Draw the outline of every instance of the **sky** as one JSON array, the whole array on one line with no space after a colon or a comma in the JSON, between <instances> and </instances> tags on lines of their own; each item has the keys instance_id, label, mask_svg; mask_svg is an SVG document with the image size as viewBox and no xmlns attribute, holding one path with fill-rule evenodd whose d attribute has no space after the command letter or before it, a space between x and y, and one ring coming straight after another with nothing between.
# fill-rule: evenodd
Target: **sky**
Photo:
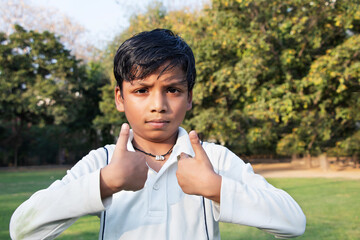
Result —
<instances>
[{"instance_id":1,"label":"sky","mask_svg":"<svg viewBox=\"0 0 360 240\"><path fill-rule=\"evenodd\" d=\"M60 13L64 13L77 23L85 27L87 31L88 40L93 41L93 43L97 43L105 41L112 38L127 27L129 23L129 19L131 15L129 9L123 6L120 1L112 0L32 0L32 4L47 8L58 9Z\"/></svg>"},{"instance_id":2,"label":"sky","mask_svg":"<svg viewBox=\"0 0 360 240\"><path fill-rule=\"evenodd\" d=\"M143 12L150 3L151 5L152 0L75 0L30 0L34 6L38 5L42 7L56 9L65 14L87 29L87 39L96 44L106 44L107 41L126 28L129 24L129 20L132 15L137 12ZM168 8L194 7L196 8L200 7L204 0L163 0L164 5Z\"/></svg>"}]
</instances>

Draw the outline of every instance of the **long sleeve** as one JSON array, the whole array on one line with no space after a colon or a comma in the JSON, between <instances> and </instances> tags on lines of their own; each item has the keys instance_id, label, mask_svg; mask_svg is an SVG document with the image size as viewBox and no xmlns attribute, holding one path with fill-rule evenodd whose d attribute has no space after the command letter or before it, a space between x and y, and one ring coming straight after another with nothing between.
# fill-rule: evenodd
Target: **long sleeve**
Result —
<instances>
[{"instance_id":1,"label":"long sleeve","mask_svg":"<svg viewBox=\"0 0 360 240\"><path fill-rule=\"evenodd\" d=\"M216 221L220 221L256 227L274 235L278 238L289 238L298 236L304 234L306 223L306 219L300 207L292 197L284 191L276 188L270 184L261 176L254 173L250 164L245 164L240 158L224 147L210 144L204 149L208 149L210 156L214 156L212 160L215 170L222 176L221 195L220 205L215 203L213 205L213 212Z\"/></svg>"},{"instance_id":2,"label":"long sleeve","mask_svg":"<svg viewBox=\"0 0 360 240\"><path fill-rule=\"evenodd\" d=\"M36 193L16 210L12 217L10 225L10 231L12 239L53 239L83 215L92 214L98 214L106 209L106 226L103 233L106 239L142 239L146 236L151 239L155 236L159 239L203 239L208 235L212 239L220 239L218 221L228 222L256 227L273 234L279 238L286 238L300 235L304 232L306 220L301 208L286 192L272 186L262 177L254 173L251 167L226 148L215 144L204 143L203 146L211 161L216 172L222 176L221 195L220 205L195 195L188 195L182 192L176 178L177 161L176 156L182 152L194 155L186 130L180 129L177 144L174 148L172 155L157 174L151 173L151 169L143 190L134 192L130 191L118 192L112 197L102 201L100 195L100 169L106 165L106 153L104 149L92 151L72 168L62 180L54 182L50 187ZM110 160L114 149L113 145L108 147ZM132 141L129 137L128 148ZM197 224L205 220L204 224Z\"/></svg>"},{"instance_id":3,"label":"long sleeve","mask_svg":"<svg viewBox=\"0 0 360 240\"><path fill-rule=\"evenodd\" d=\"M57 236L72 224L80 217L89 214L95 214L105 210L105 203L110 201L102 201L100 195L100 168L104 166L106 159L106 154L104 149L100 149L92 151L80 161L70 170L68 170L66 176L61 180L56 181L46 189L36 192L26 201L18 207L12 216L10 223L10 235L12 239L52 239Z\"/></svg>"}]
</instances>

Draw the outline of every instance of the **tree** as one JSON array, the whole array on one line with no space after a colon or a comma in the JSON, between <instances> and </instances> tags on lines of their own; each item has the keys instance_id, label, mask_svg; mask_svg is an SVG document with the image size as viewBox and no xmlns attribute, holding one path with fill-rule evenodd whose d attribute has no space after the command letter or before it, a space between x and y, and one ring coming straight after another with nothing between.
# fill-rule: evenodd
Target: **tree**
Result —
<instances>
[{"instance_id":1,"label":"tree","mask_svg":"<svg viewBox=\"0 0 360 240\"><path fill-rule=\"evenodd\" d=\"M7 137L1 139L1 149L4 155L11 155L14 159L14 165L17 166L19 157L19 150L23 143L29 130L33 126L43 127L54 124L56 125L68 123L74 121L74 114L76 107L74 104L80 93L75 89L81 80L82 70L78 67L79 61L74 57L64 47L54 35L46 31L42 33L31 31L27 31L22 27L17 25L14 32L8 37L2 32L0 36L0 108L1 133ZM13 149L12 154L9 153L8 149Z\"/></svg>"},{"instance_id":2,"label":"tree","mask_svg":"<svg viewBox=\"0 0 360 240\"><path fill-rule=\"evenodd\" d=\"M359 78L355 70L358 65L357 42L356 37L359 33L359 5L354 1L264 1L260 0L246 1L238 1L214 0L209 8L205 9L206 14L201 17L197 36L203 36L192 43L196 52L199 76L196 88L195 102L194 117L189 123L205 132L207 136L247 154L270 153L287 154L318 154L326 151L338 141L352 135L359 120L359 116L354 114L358 105L353 105L358 94ZM322 81L318 76L325 71L329 73ZM320 81L324 84L313 84Z\"/></svg>"},{"instance_id":3,"label":"tree","mask_svg":"<svg viewBox=\"0 0 360 240\"><path fill-rule=\"evenodd\" d=\"M360 119L359 111L360 85L360 76L359 72L360 62L360 35L354 35L345 40L343 43L334 48L327 51L326 54L313 61L307 76L302 79L297 86L297 93L287 96L299 107L294 109L297 113L297 117L292 118L298 122L298 126L289 134L297 136L303 141L304 145L303 153L307 152L318 154L329 150L352 136L355 136L359 130L358 124ZM286 139L279 142L279 151L286 151ZM285 149L281 147L284 143ZM352 154L354 150L348 153Z\"/></svg>"},{"instance_id":4,"label":"tree","mask_svg":"<svg viewBox=\"0 0 360 240\"><path fill-rule=\"evenodd\" d=\"M349 154L359 154L359 147L352 147L351 140L356 141L359 128L359 59L358 38L360 30L360 7L356 1L314 0L297 1L283 0L268 1L264 0L213 0L210 5L195 13L187 11L174 11L168 12L160 6L133 17L129 27L116 40L117 44L134 33L159 27L168 28L180 33L193 49L197 64L197 82L194 89L193 108L183 125L188 129L197 129L206 140L217 142L228 146L239 154L254 155L259 154L276 155L315 155L328 152L336 146L349 149Z\"/></svg>"}]
</instances>

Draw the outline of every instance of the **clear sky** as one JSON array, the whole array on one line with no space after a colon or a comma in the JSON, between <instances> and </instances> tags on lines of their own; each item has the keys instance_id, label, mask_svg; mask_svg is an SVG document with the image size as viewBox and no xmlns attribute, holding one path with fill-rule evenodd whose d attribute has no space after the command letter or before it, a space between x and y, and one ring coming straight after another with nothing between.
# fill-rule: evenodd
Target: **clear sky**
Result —
<instances>
[{"instance_id":1,"label":"clear sky","mask_svg":"<svg viewBox=\"0 0 360 240\"><path fill-rule=\"evenodd\" d=\"M47 7L57 9L61 12L64 13L72 19L83 26L89 31L88 35L93 41L98 43L100 42L109 40L118 33L125 29L128 25L130 16L134 13L144 11L149 4L151 4L152 0L31 0L32 4L41 6L47 8ZM164 5L168 8L178 8L186 6L191 7L200 7L205 0L163 0Z\"/></svg>"},{"instance_id":2,"label":"clear sky","mask_svg":"<svg viewBox=\"0 0 360 240\"><path fill-rule=\"evenodd\" d=\"M120 32L128 26L128 20L131 14L121 3L114 0L32 0L32 4L54 9L58 9L60 12L65 14L78 23L85 27L88 31L89 38L93 39L96 42L106 40L113 37L115 34Z\"/></svg>"}]
</instances>

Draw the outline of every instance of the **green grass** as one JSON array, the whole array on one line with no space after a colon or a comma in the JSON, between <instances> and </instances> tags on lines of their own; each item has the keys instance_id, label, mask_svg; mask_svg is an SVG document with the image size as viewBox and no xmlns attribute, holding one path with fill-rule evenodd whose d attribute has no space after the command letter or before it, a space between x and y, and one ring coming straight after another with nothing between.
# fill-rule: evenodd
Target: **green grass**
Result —
<instances>
[{"instance_id":1,"label":"green grass","mask_svg":"<svg viewBox=\"0 0 360 240\"><path fill-rule=\"evenodd\" d=\"M302 208L307 218L307 225L305 234L295 239L312 240L360 240L360 180L331 179L315 178L314 179L304 178L294 178L292 179L267 179L271 184L288 192L299 204ZM275 239L270 235L262 232L258 229L230 224L225 224L221 223L221 231L222 239L232 240L239 239Z\"/></svg>"},{"instance_id":2,"label":"green grass","mask_svg":"<svg viewBox=\"0 0 360 240\"><path fill-rule=\"evenodd\" d=\"M8 172L0 171L0 239L9 239L9 223L12 214L18 206L32 195L36 191L47 187L57 179L61 179L66 174L65 170L55 169L57 170L36 170L30 171ZM94 216L87 216L80 219L60 236L56 239L76 239L80 240L84 239L97 239L98 237L99 224L98 217Z\"/></svg>"},{"instance_id":3,"label":"green grass","mask_svg":"<svg viewBox=\"0 0 360 240\"><path fill-rule=\"evenodd\" d=\"M336 240L360 240L360 180L330 179L318 179L298 178L296 179L268 179L275 186L285 190L293 196L301 206L307 217L307 228L305 234L297 239ZM37 170L35 171L5 172L0 172L0 239L9 239L9 234L8 227L11 215L18 205L19 205L36 191L40 189L45 188L55 180L60 178L65 174L65 170ZM94 216L88 216L78 220L75 224L65 231L58 239L97 239L98 236L99 224L98 218ZM221 233L222 239L228 240L247 239L265 240L266 239L274 239L274 237L255 228L248 227L229 224L220 223Z\"/></svg>"}]
</instances>

